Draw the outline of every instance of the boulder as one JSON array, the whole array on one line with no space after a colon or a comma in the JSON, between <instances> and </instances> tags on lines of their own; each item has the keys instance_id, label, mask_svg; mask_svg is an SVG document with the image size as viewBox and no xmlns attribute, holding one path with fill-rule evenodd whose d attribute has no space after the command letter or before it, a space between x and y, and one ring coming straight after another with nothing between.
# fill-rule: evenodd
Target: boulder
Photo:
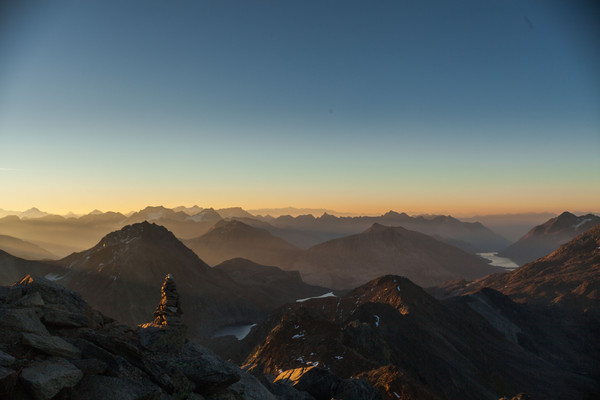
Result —
<instances>
[{"instance_id":1,"label":"boulder","mask_svg":"<svg viewBox=\"0 0 600 400\"><path fill-rule=\"evenodd\" d=\"M49 335L49 333L38 317L36 310L32 309L0 309L0 321L2 321L2 326L17 331L34 333L40 335Z\"/></svg>"},{"instance_id":2,"label":"boulder","mask_svg":"<svg viewBox=\"0 0 600 400\"><path fill-rule=\"evenodd\" d=\"M0 398L3 398L8 395L16 384L18 379L18 372L14 370L8 368L0 367Z\"/></svg>"},{"instance_id":3,"label":"boulder","mask_svg":"<svg viewBox=\"0 0 600 400\"><path fill-rule=\"evenodd\" d=\"M58 305L65 310L77 313L85 313L91 309L88 305L78 293L59 285L44 278L28 275L15 285L13 287L21 289L24 294L39 292L45 304L53 304Z\"/></svg>"},{"instance_id":4,"label":"boulder","mask_svg":"<svg viewBox=\"0 0 600 400\"><path fill-rule=\"evenodd\" d=\"M317 400L328 400L333 398L337 400L382 400L382 395L367 382L361 379L342 379L323 369L312 366L288 370L283 372L275 378L274 385L281 384L286 384L292 386L297 390L306 392Z\"/></svg>"},{"instance_id":5,"label":"boulder","mask_svg":"<svg viewBox=\"0 0 600 400\"><path fill-rule=\"evenodd\" d=\"M70 399L75 400L104 399L135 400L161 400L163 397L163 393L160 388L149 381L141 381L128 378L97 375L86 375L72 392Z\"/></svg>"},{"instance_id":6,"label":"boulder","mask_svg":"<svg viewBox=\"0 0 600 400\"><path fill-rule=\"evenodd\" d=\"M82 372L66 360L59 358L53 358L43 361L35 361L27 367L22 370L20 378L36 400L43 400L50 399L60 392L63 388L75 386L81 379L83 375Z\"/></svg>"},{"instance_id":7,"label":"boulder","mask_svg":"<svg viewBox=\"0 0 600 400\"><path fill-rule=\"evenodd\" d=\"M278 400L266 387L261 384L257 378L247 373L242 372L241 379L237 382L229 386L228 390L234 394L246 400Z\"/></svg>"},{"instance_id":8,"label":"boulder","mask_svg":"<svg viewBox=\"0 0 600 400\"><path fill-rule=\"evenodd\" d=\"M70 362L79 369L85 374L103 374L108 370L108 365L106 362L96 359L83 359L71 360Z\"/></svg>"},{"instance_id":9,"label":"boulder","mask_svg":"<svg viewBox=\"0 0 600 400\"><path fill-rule=\"evenodd\" d=\"M0 350L0 366L8 366L12 365L15 361L15 358L12 356Z\"/></svg>"},{"instance_id":10,"label":"boulder","mask_svg":"<svg viewBox=\"0 0 600 400\"><path fill-rule=\"evenodd\" d=\"M31 293L24 296L19 299L13 303L14 305L19 306L27 307L38 306L42 306L45 304L39 292L35 292Z\"/></svg>"},{"instance_id":11,"label":"boulder","mask_svg":"<svg viewBox=\"0 0 600 400\"><path fill-rule=\"evenodd\" d=\"M57 336L45 336L29 333L23 333L23 344L24 344L49 355L67 358L81 358L81 351L76 347Z\"/></svg>"},{"instance_id":12,"label":"boulder","mask_svg":"<svg viewBox=\"0 0 600 400\"><path fill-rule=\"evenodd\" d=\"M363 379L344 379L333 388L332 398L343 400L383 400L382 395L373 386Z\"/></svg>"},{"instance_id":13,"label":"boulder","mask_svg":"<svg viewBox=\"0 0 600 400\"><path fill-rule=\"evenodd\" d=\"M168 361L169 367L178 370L195 385L195 391L199 393L212 393L217 392L233 384L241 379L242 371L238 368L216 356L213 352L193 342L187 342L183 348L181 357L174 358Z\"/></svg>"},{"instance_id":14,"label":"boulder","mask_svg":"<svg viewBox=\"0 0 600 400\"><path fill-rule=\"evenodd\" d=\"M45 325L54 327L63 328L77 328L89 325L89 319L85 314L75 313L55 308L44 308L43 313L41 320Z\"/></svg>"}]
</instances>

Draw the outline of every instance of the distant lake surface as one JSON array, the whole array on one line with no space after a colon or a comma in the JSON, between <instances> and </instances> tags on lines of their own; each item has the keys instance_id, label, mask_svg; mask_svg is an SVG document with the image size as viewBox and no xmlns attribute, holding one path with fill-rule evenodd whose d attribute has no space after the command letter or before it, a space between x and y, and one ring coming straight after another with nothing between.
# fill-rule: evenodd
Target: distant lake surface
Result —
<instances>
[{"instance_id":1,"label":"distant lake surface","mask_svg":"<svg viewBox=\"0 0 600 400\"><path fill-rule=\"evenodd\" d=\"M509 258L497 256L498 252L491 252L489 253L476 253L480 256L485 259L490 261L490 264L496 266L504 268L508 270L514 270L520 266L510 259Z\"/></svg>"},{"instance_id":2,"label":"distant lake surface","mask_svg":"<svg viewBox=\"0 0 600 400\"><path fill-rule=\"evenodd\" d=\"M219 337L231 335L235 336L238 340L242 340L250 331L252 327L257 324L251 324L249 325L237 325L224 327L217 330L213 335L213 337Z\"/></svg>"}]
</instances>

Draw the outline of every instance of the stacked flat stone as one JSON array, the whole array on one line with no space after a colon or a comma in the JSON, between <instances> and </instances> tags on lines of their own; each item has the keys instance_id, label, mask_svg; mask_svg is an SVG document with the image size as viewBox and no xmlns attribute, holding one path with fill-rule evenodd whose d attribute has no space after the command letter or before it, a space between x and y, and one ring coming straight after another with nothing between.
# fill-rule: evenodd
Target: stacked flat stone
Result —
<instances>
[{"instance_id":1,"label":"stacked flat stone","mask_svg":"<svg viewBox=\"0 0 600 400\"><path fill-rule=\"evenodd\" d=\"M161 300L154 314L154 319L153 324L161 326L175 326L183 324L182 317L182 312L180 304L179 294L178 294L173 276L169 273L166 277L161 289Z\"/></svg>"}]
</instances>

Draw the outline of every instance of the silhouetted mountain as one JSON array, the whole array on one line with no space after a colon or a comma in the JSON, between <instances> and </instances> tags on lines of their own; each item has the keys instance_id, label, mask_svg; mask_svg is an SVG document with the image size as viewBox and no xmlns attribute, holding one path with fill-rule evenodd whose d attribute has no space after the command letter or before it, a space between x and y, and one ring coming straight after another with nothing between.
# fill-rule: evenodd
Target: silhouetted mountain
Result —
<instances>
[{"instance_id":1,"label":"silhouetted mountain","mask_svg":"<svg viewBox=\"0 0 600 400\"><path fill-rule=\"evenodd\" d=\"M253 227L237 220L223 220L214 225L207 233L197 238L183 241L184 243L209 264L215 265L229 259L238 257L245 258L264 265L279 265L288 264L301 250L265 230Z\"/></svg>"},{"instance_id":2,"label":"silhouetted mountain","mask_svg":"<svg viewBox=\"0 0 600 400\"><path fill-rule=\"evenodd\" d=\"M524 236L515 243L501 251L499 255L503 257L507 257L515 261L520 265L533 261L550 253L555 250L561 245L567 242L583 232L600 223L600 217L590 214L577 217L569 212L565 212L557 217L551 219L544 223L533 228Z\"/></svg>"},{"instance_id":3,"label":"silhouetted mountain","mask_svg":"<svg viewBox=\"0 0 600 400\"><path fill-rule=\"evenodd\" d=\"M213 224L223 219L214 209L210 208L209 209L205 209L195 214L189 216L187 219L196 222L209 222Z\"/></svg>"},{"instance_id":4,"label":"silhouetted mountain","mask_svg":"<svg viewBox=\"0 0 600 400\"><path fill-rule=\"evenodd\" d=\"M472 223L462 222L450 216L414 217L409 216L405 213L390 211L383 215L375 217L338 217L325 213L317 219L311 215L304 215L296 217L282 216L275 218L256 217L265 221L277 228L299 230L313 235L315 239L312 246L323 241L359 233L369 228L372 224L377 223L388 226L400 226L407 229L438 237L442 241L448 241L452 244L466 243L465 251L475 252L496 251L507 246L510 242L477 222Z\"/></svg>"},{"instance_id":5,"label":"silhouetted mountain","mask_svg":"<svg viewBox=\"0 0 600 400\"><path fill-rule=\"evenodd\" d=\"M40 211L37 207L33 207L21 213L18 216L24 219L39 218L48 216L52 214L50 214L46 212Z\"/></svg>"},{"instance_id":6,"label":"silhouetted mountain","mask_svg":"<svg viewBox=\"0 0 600 400\"><path fill-rule=\"evenodd\" d=\"M462 292L471 292L483 287L489 287L497 290L519 302L541 302L558 306L574 307L581 310L598 311L600 302L600 225L596 225L560 247L552 253L546 256L510 272L501 274L495 274L470 283L464 282Z\"/></svg>"},{"instance_id":7,"label":"silhouetted mountain","mask_svg":"<svg viewBox=\"0 0 600 400\"><path fill-rule=\"evenodd\" d=\"M32 243L27 242L20 239L5 235L0 235L0 249L18 257L31 260L48 259L56 258L56 256L39 246Z\"/></svg>"},{"instance_id":8,"label":"silhouetted mountain","mask_svg":"<svg viewBox=\"0 0 600 400\"><path fill-rule=\"evenodd\" d=\"M306 282L339 289L345 289L355 287L379 276L389 274L401 274L424 286L432 286L453 279L462 278L473 279L500 271L500 268L491 266L479 257L467 253L424 234L407 230L401 227L388 227L378 224L374 224L363 233L329 241L312 247L299 256L291 267L299 270Z\"/></svg>"},{"instance_id":9,"label":"silhouetted mountain","mask_svg":"<svg viewBox=\"0 0 600 400\"><path fill-rule=\"evenodd\" d=\"M173 208L173 211L178 212L184 212L188 214L189 215L194 215L199 213L203 211L205 209L194 204L194 206L190 207L180 206Z\"/></svg>"},{"instance_id":10,"label":"silhouetted mountain","mask_svg":"<svg viewBox=\"0 0 600 400\"><path fill-rule=\"evenodd\" d=\"M231 208L226 208L218 209L217 211L220 216L225 219L230 218L254 218L254 215L251 214L244 210L240 207L229 207Z\"/></svg>"},{"instance_id":11,"label":"silhouetted mountain","mask_svg":"<svg viewBox=\"0 0 600 400\"><path fill-rule=\"evenodd\" d=\"M265 299L259 303L275 300L282 304L288 302L292 302L298 299L322 295L331 289L323 287L310 285L303 282L298 271L286 271L274 266L268 266L257 264L249 260L241 258L235 258L224 262L214 267L214 269L223 271L237 283L246 287L251 286L255 288L255 296L262 294Z\"/></svg>"},{"instance_id":12,"label":"silhouetted mountain","mask_svg":"<svg viewBox=\"0 0 600 400\"><path fill-rule=\"evenodd\" d=\"M183 239L187 239L199 236L207 232L215 223L221 219L220 215L211 209L202 210L199 214L192 216L182 211L176 212L170 209L160 206L156 207L148 207L128 217L125 223L130 224L145 221L156 223L165 227L172 232L178 237Z\"/></svg>"},{"instance_id":13,"label":"silhouetted mountain","mask_svg":"<svg viewBox=\"0 0 600 400\"><path fill-rule=\"evenodd\" d=\"M497 399L502 396L514 396L521 391L530 394L533 399L558 398L592 398L600 393L598 375L585 376L599 371L593 355L585 351L599 348L595 342L580 347L578 337L562 339L557 350L552 339L566 336L557 318L550 327L547 314L540 318L531 310L490 289L441 303L404 277L386 276L374 280L339 298L329 297L286 305L253 329L242 343L242 355L247 351L246 368L276 375L299 368L316 365L342 378L359 375L378 388L386 399Z\"/></svg>"},{"instance_id":14,"label":"silhouetted mountain","mask_svg":"<svg viewBox=\"0 0 600 400\"><path fill-rule=\"evenodd\" d=\"M4 251L0 250L0 285L9 285L18 281L24 276L28 274L34 274L40 276L55 273L60 270L53 266L42 262L27 260L14 256Z\"/></svg>"},{"instance_id":15,"label":"silhouetted mountain","mask_svg":"<svg viewBox=\"0 0 600 400\"><path fill-rule=\"evenodd\" d=\"M558 216L554 213L550 213L546 212L538 213L531 212L529 213L500 214L486 215L481 215L465 218L459 218L465 222L479 222L506 238L512 242L516 241L528 232L532 227L543 223L549 219Z\"/></svg>"}]
</instances>

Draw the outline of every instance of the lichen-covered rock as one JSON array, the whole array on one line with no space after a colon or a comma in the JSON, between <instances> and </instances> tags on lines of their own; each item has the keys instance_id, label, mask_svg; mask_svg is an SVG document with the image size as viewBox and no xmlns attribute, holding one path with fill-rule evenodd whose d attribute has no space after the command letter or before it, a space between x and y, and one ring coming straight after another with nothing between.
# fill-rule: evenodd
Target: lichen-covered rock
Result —
<instances>
[{"instance_id":1,"label":"lichen-covered rock","mask_svg":"<svg viewBox=\"0 0 600 400\"><path fill-rule=\"evenodd\" d=\"M47 360L34 362L22 370L20 378L36 400L45 400L50 399L60 392L63 388L75 386L83 377L83 373L73 365L64 359L58 358L52 358Z\"/></svg>"},{"instance_id":2,"label":"lichen-covered rock","mask_svg":"<svg viewBox=\"0 0 600 400\"><path fill-rule=\"evenodd\" d=\"M23 344L24 344L51 356L55 356L67 358L81 358L81 351L76 347L57 336L45 336L29 333L23 333Z\"/></svg>"}]
</instances>

